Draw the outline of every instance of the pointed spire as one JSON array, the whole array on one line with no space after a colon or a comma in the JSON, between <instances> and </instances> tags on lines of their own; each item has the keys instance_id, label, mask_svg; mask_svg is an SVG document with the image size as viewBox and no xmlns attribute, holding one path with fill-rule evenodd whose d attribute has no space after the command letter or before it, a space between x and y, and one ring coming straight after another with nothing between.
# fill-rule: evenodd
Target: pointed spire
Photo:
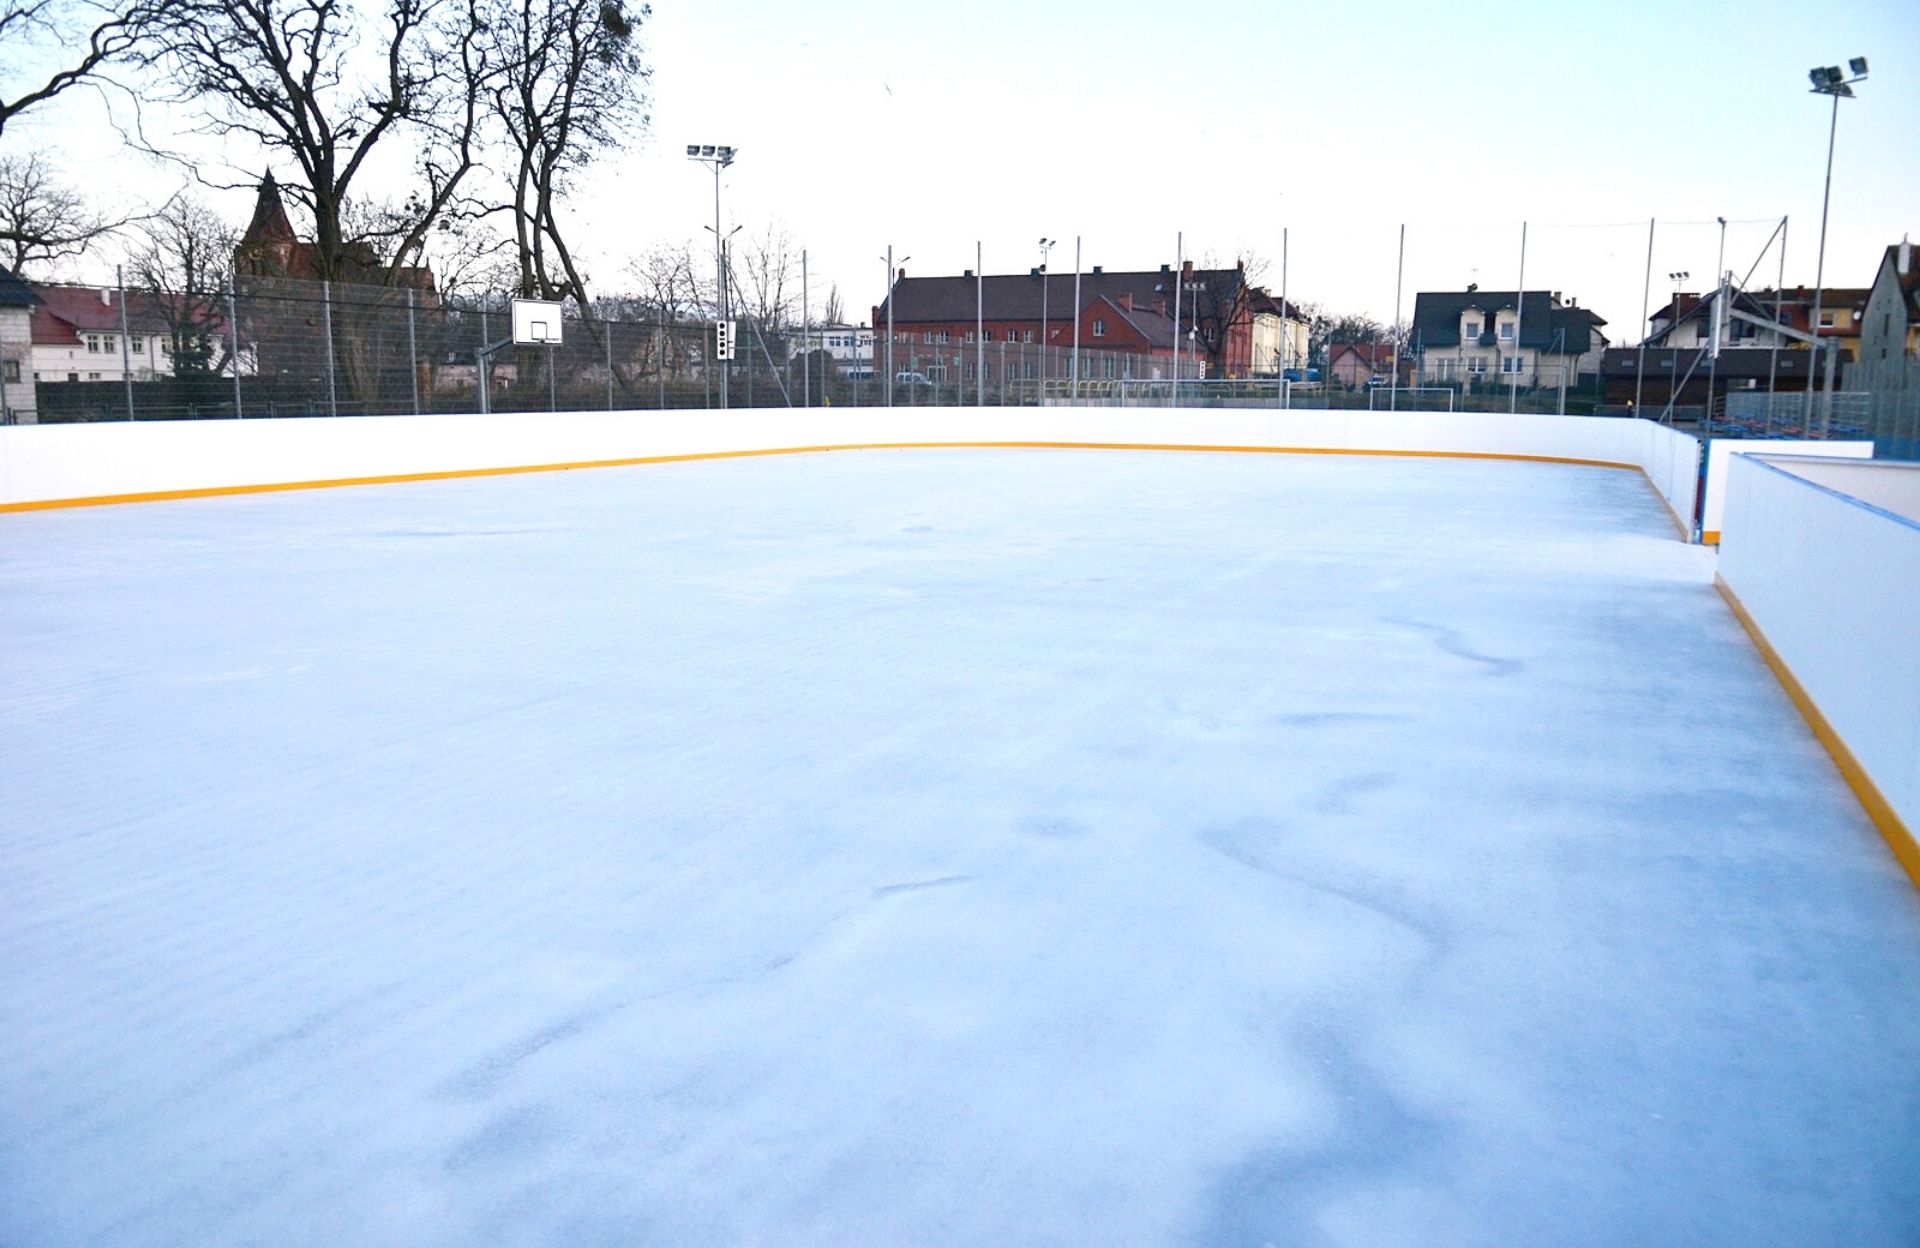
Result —
<instances>
[{"instance_id":1,"label":"pointed spire","mask_svg":"<svg viewBox=\"0 0 1920 1248\"><path fill-rule=\"evenodd\" d=\"M241 240L243 247L277 243L293 243L296 238L284 206L277 183L269 169L259 185L259 192L253 216Z\"/></svg>"}]
</instances>

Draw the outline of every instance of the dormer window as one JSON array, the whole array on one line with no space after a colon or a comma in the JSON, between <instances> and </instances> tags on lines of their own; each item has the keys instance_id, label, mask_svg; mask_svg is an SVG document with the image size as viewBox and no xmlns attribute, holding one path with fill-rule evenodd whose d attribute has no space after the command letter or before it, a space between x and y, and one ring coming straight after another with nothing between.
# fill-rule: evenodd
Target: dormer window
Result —
<instances>
[{"instance_id":1,"label":"dormer window","mask_svg":"<svg viewBox=\"0 0 1920 1248\"><path fill-rule=\"evenodd\" d=\"M1513 341L1515 326L1512 320L1504 320L1499 323L1498 330L1498 336L1502 341Z\"/></svg>"},{"instance_id":2,"label":"dormer window","mask_svg":"<svg viewBox=\"0 0 1920 1248\"><path fill-rule=\"evenodd\" d=\"M1463 338L1471 339L1478 338L1482 332L1481 321L1477 319L1465 319L1463 323L1462 332Z\"/></svg>"},{"instance_id":3,"label":"dormer window","mask_svg":"<svg viewBox=\"0 0 1920 1248\"><path fill-rule=\"evenodd\" d=\"M1092 335L1095 337L1104 337L1106 332L1106 323L1104 319L1097 318L1093 321L1092 328Z\"/></svg>"}]
</instances>

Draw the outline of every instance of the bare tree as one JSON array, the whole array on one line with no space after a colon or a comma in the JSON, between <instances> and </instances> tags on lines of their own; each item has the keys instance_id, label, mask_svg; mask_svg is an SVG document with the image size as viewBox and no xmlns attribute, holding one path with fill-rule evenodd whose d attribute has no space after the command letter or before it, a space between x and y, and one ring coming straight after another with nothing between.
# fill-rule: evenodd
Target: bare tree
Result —
<instances>
[{"instance_id":1,"label":"bare tree","mask_svg":"<svg viewBox=\"0 0 1920 1248\"><path fill-rule=\"evenodd\" d=\"M18 273L33 268L44 270L85 253L91 245L115 233L136 218L107 216L91 205L81 193L62 182L41 152L0 157L0 263Z\"/></svg>"},{"instance_id":2,"label":"bare tree","mask_svg":"<svg viewBox=\"0 0 1920 1248\"><path fill-rule=\"evenodd\" d=\"M202 201L181 195L141 225L129 253L128 286L143 293L150 315L162 324L174 375L182 377L223 373L229 367L231 352L225 296L231 276L237 231Z\"/></svg>"},{"instance_id":3,"label":"bare tree","mask_svg":"<svg viewBox=\"0 0 1920 1248\"><path fill-rule=\"evenodd\" d=\"M1255 284L1267 262L1255 255L1239 257L1232 268L1218 267L1208 260L1184 278L1181 335L1183 342L1189 330L1194 331L1194 340L1206 357L1208 376L1226 376L1228 360L1236 335L1250 335L1259 290Z\"/></svg>"},{"instance_id":4,"label":"bare tree","mask_svg":"<svg viewBox=\"0 0 1920 1248\"><path fill-rule=\"evenodd\" d=\"M154 6L142 3L105 4L89 0L0 0L0 47L8 50L0 60L0 134L12 119L94 76L106 65L124 55L141 34ZM58 49L55 66L35 72L25 50L30 43Z\"/></svg>"},{"instance_id":5,"label":"bare tree","mask_svg":"<svg viewBox=\"0 0 1920 1248\"><path fill-rule=\"evenodd\" d=\"M769 226L759 236L750 238L743 247L737 247L738 262L730 266L735 293L742 314L757 324L764 335L775 336L783 333L794 321L798 294L799 256L790 236L782 227Z\"/></svg>"},{"instance_id":6,"label":"bare tree","mask_svg":"<svg viewBox=\"0 0 1920 1248\"><path fill-rule=\"evenodd\" d=\"M830 285L822 313L822 323L830 325L843 324L845 315L842 298L836 283Z\"/></svg>"},{"instance_id":7,"label":"bare tree","mask_svg":"<svg viewBox=\"0 0 1920 1248\"><path fill-rule=\"evenodd\" d=\"M621 0L482 0L490 54L500 68L487 97L488 109L513 162L510 202L501 207L511 218L519 265L518 291L522 296L574 300L585 314L592 311L582 268L563 231L560 209L570 180L605 152L621 148L628 136L646 126L641 89L647 76L637 31L651 11L644 6L632 10Z\"/></svg>"},{"instance_id":8,"label":"bare tree","mask_svg":"<svg viewBox=\"0 0 1920 1248\"><path fill-rule=\"evenodd\" d=\"M479 109L492 72L483 51L477 0L202 0L166 0L148 26L136 52L155 85L165 84L165 98L200 116L200 131L229 143L252 141L270 161L276 156L298 168L299 182L288 188L313 217L316 277L368 281L392 280L401 266L416 262L431 229L453 206L474 166ZM357 236L350 217L357 183L375 154L402 146L417 177L409 193L390 211L363 218Z\"/></svg>"},{"instance_id":9,"label":"bare tree","mask_svg":"<svg viewBox=\"0 0 1920 1248\"><path fill-rule=\"evenodd\" d=\"M650 315L669 325L676 325L700 311L706 301L690 245L683 243L676 245L658 245L628 265L628 273L637 283Z\"/></svg>"}]
</instances>

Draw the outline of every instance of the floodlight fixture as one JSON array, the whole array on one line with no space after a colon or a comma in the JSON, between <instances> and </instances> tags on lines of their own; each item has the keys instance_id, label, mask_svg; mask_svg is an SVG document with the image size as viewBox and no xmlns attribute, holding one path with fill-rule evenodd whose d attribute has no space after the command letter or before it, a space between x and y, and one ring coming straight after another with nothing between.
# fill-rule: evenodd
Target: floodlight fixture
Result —
<instances>
[{"instance_id":1,"label":"floodlight fixture","mask_svg":"<svg viewBox=\"0 0 1920 1248\"><path fill-rule=\"evenodd\" d=\"M700 153L700 146L696 144L686 145L686 155L689 157L697 157Z\"/></svg>"},{"instance_id":2,"label":"floodlight fixture","mask_svg":"<svg viewBox=\"0 0 1920 1248\"><path fill-rule=\"evenodd\" d=\"M1856 78L1865 78L1868 74L1868 61L1865 56L1850 58L1849 63L1849 70Z\"/></svg>"}]
</instances>

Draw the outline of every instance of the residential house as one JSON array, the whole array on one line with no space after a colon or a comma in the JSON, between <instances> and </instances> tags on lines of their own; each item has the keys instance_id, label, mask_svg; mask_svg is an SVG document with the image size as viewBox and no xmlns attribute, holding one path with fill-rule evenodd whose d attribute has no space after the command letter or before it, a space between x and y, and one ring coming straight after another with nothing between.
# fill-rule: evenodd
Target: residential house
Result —
<instances>
[{"instance_id":1,"label":"residential house","mask_svg":"<svg viewBox=\"0 0 1920 1248\"><path fill-rule=\"evenodd\" d=\"M1712 346L1719 291L1703 294L1677 292L1671 300L1649 318L1650 328L1645 341L1649 347L1695 350ZM1727 313L1720 317L1720 348L1765 349L1803 347L1787 334L1732 314L1736 312L1764 321L1779 323L1786 330L1796 328L1779 312L1776 294L1771 290L1752 292L1732 290L1727 299Z\"/></svg>"},{"instance_id":2,"label":"residential house","mask_svg":"<svg viewBox=\"0 0 1920 1248\"><path fill-rule=\"evenodd\" d=\"M886 324L891 304L896 367L904 347L930 359L942 359L972 344L981 331L988 346L1007 345L1010 371L1039 360L1038 346L1063 351L1073 346L1076 322L1081 350L1144 356L1140 364L1114 364L1116 370L1135 369L1135 375L1170 375L1176 357L1183 362L1182 372L1244 377L1255 372L1256 321L1262 314L1285 322L1287 313L1263 291L1246 283L1243 269L1196 269L1188 262L1177 275L1170 264L1157 270L1109 272L1099 265L1077 276L1034 268L1024 275L953 276L910 278L901 270L888 300L873 307L873 325ZM1064 373L1063 357L1052 356L1047 367L1052 376ZM1095 362L1082 376L1105 376L1107 364ZM1264 330L1271 340L1283 336L1278 325Z\"/></svg>"},{"instance_id":3,"label":"residential house","mask_svg":"<svg viewBox=\"0 0 1920 1248\"><path fill-rule=\"evenodd\" d=\"M1251 373L1256 376L1276 376L1288 369L1304 369L1308 361L1310 334L1310 319L1289 301L1277 299L1256 288L1252 300L1252 316Z\"/></svg>"},{"instance_id":4,"label":"residential house","mask_svg":"<svg viewBox=\"0 0 1920 1248\"><path fill-rule=\"evenodd\" d=\"M30 424L36 422L37 400L32 363L32 312L41 300L30 287L10 270L0 267L0 424Z\"/></svg>"},{"instance_id":5,"label":"residential house","mask_svg":"<svg viewBox=\"0 0 1920 1248\"><path fill-rule=\"evenodd\" d=\"M225 372L231 340L224 309L218 302L178 295L127 291L123 310L120 293L112 288L34 283L32 290L38 300L31 312L32 371L40 383L150 381L194 370ZM243 376L251 371L250 354L243 345L239 364Z\"/></svg>"},{"instance_id":6,"label":"residential house","mask_svg":"<svg viewBox=\"0 0 1920 1248\"><path fill-rule=\"evenodd\" d=\"M1397 364L1401 387L1412 385L1413 361L1405 355L1396 356L1393 344L1386 342L1366 342L1356 343L1336 342L1327 345L1327 376L1334 384L1347 387L1360 387L1391 384Z\"/></svg>"},{"instance_id":7,"label":"residential house","mask_svg":"<svg viewBox=\"0 0 1920 1248\"><path fill-rule=\"evenodd\" d=\"M1563 303L1560 292L1539 290L1516 293L1470 289L1456 292L1421 292L1417 295L1407 351L1417 362L1420 385L1573 386L1582 375L1598 375L1607 337L1599 330L1607 321L1572 300Z\"/></svg>"},{"instance_id":8,"label":"residential house","mask_svg":"<svg viewBox=\"0 0 1920 1248\"><path fill-rule=\"evenodd\" d=\"M1860 347L1846 377L1849 390L1908 389L1915 384L1916 362L1920 360L1920 264L1916 263L1911 243L1905 240L1886 249L1860 318Z\"/></svg>"}]
</instances>

